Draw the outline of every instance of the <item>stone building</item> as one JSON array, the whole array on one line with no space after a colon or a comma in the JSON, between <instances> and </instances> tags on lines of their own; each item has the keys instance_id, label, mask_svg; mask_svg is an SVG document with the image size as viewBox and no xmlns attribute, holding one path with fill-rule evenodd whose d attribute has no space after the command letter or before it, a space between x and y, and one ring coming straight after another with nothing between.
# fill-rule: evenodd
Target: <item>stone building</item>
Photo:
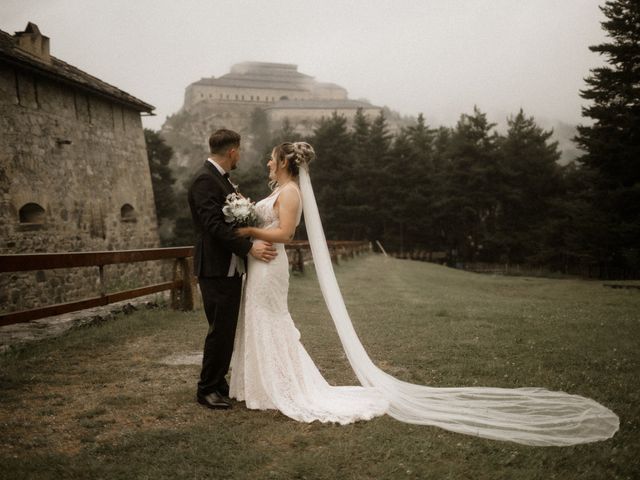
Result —
<instances>
[{"instance_id":1,"label":"stone building","mask_svg":"<svg viewBox=\"0 0 640 480\"><path fill-rule=\"evenodd\" d=\"M312 77L298 71L298 66L291 64L256 62L243 62L232 66L230 72L217 78L204 78L187 86L183 105L180 111L168 117L161 130L163 137L174 150L174 165L180 169L194 170L200 163L208 150L207 140L211 132L219 128L230 128L242 134L244 151L254 151L253 136L255 132L251 130L252 117L258 112L264 112L269 131L273 132L281 128L286 118L294 130L302 136L311 135L320 118L328 118L335 112L346 117L349 126L359 108L372 120L382 109L366 101L349 99L346 89L333 83L318 82Z\"/></svg>"},{"instance_id":2,"label":"stone building","mask_svg":"<svg viewBox=\"0 0 640 480\"><path fill-rule=\"evenodd\" d=\"M51 55L49 38L41 34L37 26L29 22L25 31L13 35L0 31L0 254L152 248L159 246L153 193L140 114L151 114L154 107ZM9 311L86 297L96 291L97 268L66 271L51 270L29 274L6 275L0 279L0 308ZM110 269L111 286L132 286L160 273L157 265L138 264Z\"/></svg>"},{"instance_id":3,"label":"stone building","mask_svg":"<svg viewBox=\"0 0 640 480\"><path fill-rule=\"evenodd\" d=\"M329 117L335 112L345 116L348 121L352 120L358 108L362 108L365 114L372 117L378 115L381 108L364 101L349 100L346 89L333 83L318 82L311 76L298 72L298 66L291 64L256 62L244 62L233 65L230 72L218 78L204 78L186 87L183 110L200 113L213 126L225 125L241 132L247 128L249 116L256 108L263 109L267 114L272 130L279 129L285 118L302 134L311 134L313 125L323 117Z\"/></svg>"},{"instance_id":4,"label":"stone building","mask_svg":"<svg viewBox=\"0 0 640 480\"><path fill-rule=\"evenodd\" d=\"M184 107L188 109L201 102L225 104L245 104L251 107L266 106L281 100L342 100L347 98L347 90L335 84L317 82L311 77L297 71L297 65L288 64L257 62L243 62L232 66L231 72L218 78L204 78L188 86L185 92L185 100Z\"/></svg>"}]
</instances>

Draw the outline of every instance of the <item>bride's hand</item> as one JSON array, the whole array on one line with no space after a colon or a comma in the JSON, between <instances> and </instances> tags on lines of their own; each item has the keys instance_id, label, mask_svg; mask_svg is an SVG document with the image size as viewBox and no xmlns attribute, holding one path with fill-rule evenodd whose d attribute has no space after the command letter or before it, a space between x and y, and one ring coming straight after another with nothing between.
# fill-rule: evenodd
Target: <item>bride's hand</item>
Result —
<instances>
[{"instance_id":1,"label":"bride's hand","mask_svg":"<svg viewBox=\"0 0 640 480\"><path fill-rule=\"evenodd\" d=\"M251 227L242 227L235 229L235 235L238 237L248 237L252 236L251 233Z\"/></svg>"}]
</instances>

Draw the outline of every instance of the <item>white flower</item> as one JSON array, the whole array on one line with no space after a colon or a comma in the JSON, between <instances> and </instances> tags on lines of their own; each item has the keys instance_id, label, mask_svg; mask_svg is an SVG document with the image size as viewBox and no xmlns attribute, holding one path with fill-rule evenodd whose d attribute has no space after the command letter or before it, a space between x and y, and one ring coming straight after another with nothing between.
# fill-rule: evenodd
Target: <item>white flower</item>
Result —
<instances>
[{"instance_id":1,"label":"white flower","mask_svg":"<svg viewBox=\"0 0 640 480\"><path fill-rule=\"evenodd\" d=\"M235 192L227 196L225 204L222 209L223 214L226 222L235 225L246 225L251 226L255 224L257 219L255 211L255 205L247 198L245 198Z\"/></svg>"}]
</instances>

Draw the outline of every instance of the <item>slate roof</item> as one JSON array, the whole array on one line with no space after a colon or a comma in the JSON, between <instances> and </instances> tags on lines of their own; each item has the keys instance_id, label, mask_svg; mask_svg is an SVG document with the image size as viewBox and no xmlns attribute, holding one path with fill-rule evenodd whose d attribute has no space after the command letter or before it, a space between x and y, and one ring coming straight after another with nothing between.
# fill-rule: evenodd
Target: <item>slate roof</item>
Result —
<instances>
[{"instance_id":1,"label":"slate roof","mask_svg":"<svg viewBox=\"0 0 640 480\"><path fill-rule=\"evenodd\" d=\"M46 63L17 47L17 39L0 29L0 61L16 66L51 79L89 92L106 98L112 101L123 104L138 111L151 113L155 107L63 61L51 56L51 63Z\"/></svg>"}]
</instances>

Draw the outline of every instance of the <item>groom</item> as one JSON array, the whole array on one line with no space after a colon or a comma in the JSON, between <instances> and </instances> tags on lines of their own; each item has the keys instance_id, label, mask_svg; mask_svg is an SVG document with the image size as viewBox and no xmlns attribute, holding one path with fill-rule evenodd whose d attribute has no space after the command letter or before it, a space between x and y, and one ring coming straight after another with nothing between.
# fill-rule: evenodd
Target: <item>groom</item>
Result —
<instances>
[{"instance_id":1,"label":"groom","mask_svg":"<svg viewBox=\"0 0 640 480\"><path fill-rule=\"evenodd\" d=\"M232 130L221 129L214 132L209 138L210 156L196 174L188 191L188 200L197 236L194 255L194 273L198 278L209 329L205 341L201 373L197 391L197 401L206 407L216 409L230 408L229 387L225 377L228 371L233 349L241 296L243 268L247 253L267 263L276 257L276 252L272 244L236 237L232 226L225 222L222 210L227 196L236 190L228 179L230 171L235 169L240 159L240 135Z\"/></svg>"}]
</instances>

